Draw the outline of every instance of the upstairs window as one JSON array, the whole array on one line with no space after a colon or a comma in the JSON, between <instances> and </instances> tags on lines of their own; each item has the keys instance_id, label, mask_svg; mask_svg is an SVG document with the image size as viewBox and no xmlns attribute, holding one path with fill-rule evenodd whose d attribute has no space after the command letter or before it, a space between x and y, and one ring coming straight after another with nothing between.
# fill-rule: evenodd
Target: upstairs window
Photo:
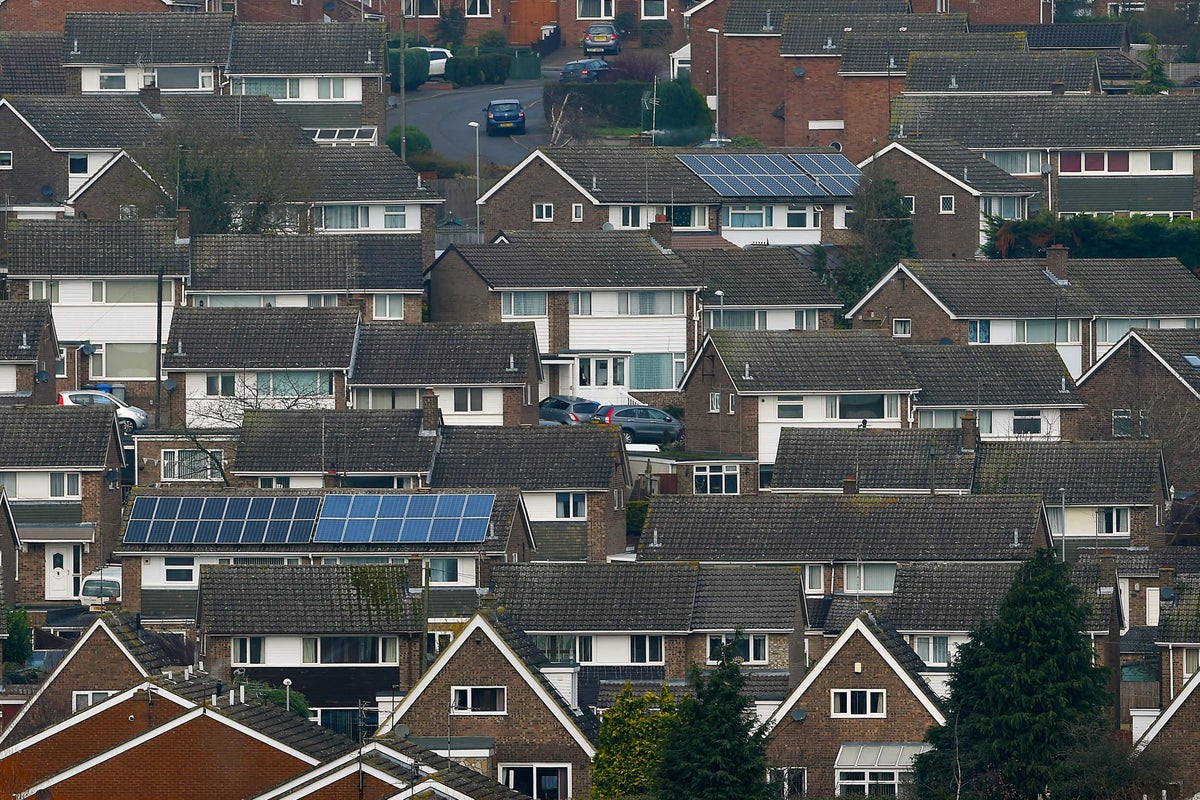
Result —
<instances>
[{"instance_id":1,"label":"upstairs window","mask_svg":"<svg viewBox=\"0 0 1200 800\"><path fill-rule=\"evenodd\" d=\"M587 514L586 499L586 494L582 492L557 492L556 497L556 519L586 519Z\"/></svg>"},{"instance_id":2,"label":"upstairs window","mask_svg":"<svg viewBox=\"0 0 1200 800\"><path fill-rule=\"evenodd\" d=\"M50 497L57 499L76 499L80 497L80 474L76 472L50 472L49 476L50 488Z\"/></svg>"},{"instance_id":3,"label":"upstairs window","mask_svg":"<svg viewBox=\"0 0 1200 800\"><path fill-rule=\"evenodd\" d=\"M886 717L886 692L882 689L847 689L847 690L832 690L832 708L831 717L872 717L881 718Z\"/></svg>"},{"instance_id":4,"label":"upstairs window","mask_svg":"<svg viewBox=\"0 0 1200 800\"><path fill-rule=\"evenodd\" d=\"M88 164L88 155L85 153L71 153L69 156L69 175L87 175L89 171Z\"/></svg>"},{"instance_id":5,"label":"upstairs window","mask_svg":"<svg viewBox=\"0 0 1200 800\"><path fill-rule=\"evenodd\" d=\"M547 316L547 292L526 291L502 292L502 316L509 317L542 317Z\"/></svg>"},{"instance_id":6,"label":"upstairs window","mask_svg":"<svg viewBox=\"0 0 1200 800\"><path fill-rule=\"evenodd\" d=\"M236 390L236 381L234 373L208 373L206 376L206 396L220 396L231 397L235 396Z\"/></svg>"},{"instance_id":7,"label":"upstairs window","mask_svg":"<svg viewBox=\"0 0 1200 800\"><path fill-rule=\"evenodd\" d=\"M1042 432L1042 418L1040 409L1017 409L1013 411L1013 433L1017 435L1040 435Z\"/></svg>"},{"instance_id":8,"label":"upstairs window","mask_svg":"<svg viewBox=\"0 0 1200 800\"><path fill-rule=\"evenodd\" d=\"M498 686L473 686L469 687L451 687L451 710L453 714L460 715L480 714L497 715L506 714L506 687Z\"/></svg>"},{"instance_id":9,"label":"upstairs window","mask_svg":"<svg viewBox=\"0 0 1200 800\"><path fill-rule=\"evenodd\" d=\"M1126 507L1102 507L1097 512L1097 533L1103 535L1128 535L1130 531L1130 509Z\"/></svg>"},{"instance_id":10,"label":"upstairs window","mask_svg":"<svg viewBox=\"0 0 1200 800\"><path fill-rule=\"evenodd\" d=\"M1149 167L1151 171L1173 171L1174 167L1174 152L1151 152L1149 155Z\"/></svg>"},{"instance_id":11,"label":"upstairs window","mask_svg":"<svg viewBox=\"0 0 1200 800\"><path fill-rule=\"evenodd\" d=\"M265 647L265 637L256 636L252 637L233 637L233 648L232 661L234 665L260 665L265 663L264 653Z\"/></svg>"},{"instance_id":12,"label":"upstairs window","mask_svg":"<svg viewBox=\"0 0 1200 800\"><path fill-rule=\"evenodd\" d=\"M722 494L735 495L739 494L739 467L735 464L717 465L701 465L694 466L694 494Z\"/></svg>"},{"instance_id":13,"label":"upstairs window","mask_svg":"<svg viewBox=\"0 0 1200 800\"><path fill-rule=\"evenodd\" d=\"M766 634L743 635L735 639L735 634L710 634L708 638L708 655L707 662L711 664L720 662L723 648L732 644L734 648L734 656L749 664L766 664L768 660L768 638Z\"/></svg>"},{"instance_id":14,"label":"upstairs window","mask_svg":"<svg viewBox=\"0 0 1200 800\"><path fill-rule=\"evenodd\" d=\"M844 588L847 593L867 593L890 594L894 588L896 565L892 563L865 563L861 564L846 564L844 571Z\"/></svg>"},{"instance_id":15,"label":"upstairs window","mask_svg":"<svg viewBox=\"0 0 1200 800\"><path fill-rule=\"evenodd\" d=\"M103 91L126 91L126 74L124 68L101 68L99 72L99 89Z\"/></svg>"},{"instance_id":16,"label":"upstairs window","mask_svg":"<svg viewBox=\"0 0 1200 800\"><path fill-rule=\"evenodd\" d=\"M618 292L618 315L679 315L684 313L684 291L641 291L639 292Z\"/></svg>"},{"instance_id":17,"label":"upstairs window","mask_svg":"<svg viewBox=\"0 0 1200 800\"><path fill-rule=\"evenodd\" d=\"M162 450L162 479L167 480L194 481L211 481L220 480L222 476L220 466L223 461L223 451L219 450L207 451L196 449L186 450Z\"/></svg>"},{"instance_id":18,"label":"upstairs window","mask_svg":"<svg viewBox=\"0 0 1200 800\"><path fill-rule=\"evenodd\" d=\"M457 387L454 391L454 412L459 413L475 413L483 411L483 397L484 393L482 387Z\"/></svg>"},{"instance_id":19,"label":"upstairs window","mask_svg":"<svg viewBox=\"0 0 1200 800\"><path fill-rule=\"evenodd\" d=\"M344 99L345 95L344 86L345 78L317 78L317 97L321 100Z\"/></svg>"},{"instance_id":20,"label":"upstairs window","mask_svg":"<svg viewBox=\"0 0 1200 800\"><path fill-rule=\"evenodd\" d=\"M915 636L915 651L925 664L931 666L945 666L950 663L948 636L934 636Z\"/></svg>"},{"instance_id":21,"label":"upstairs window","mask_svg":"<svg viewBox=\"0 0 1200 800\"><path fill-rule=\"evenodd\" d=\"M257 387L259 396L291 397L331 396L333 392L333 372L303 371L276 371L257 374Z\"/></svg>"},{"instance_id":22,"label":"upstairs window","mask_svg":"<svg viewBox=\"0 0 1200 800\"><path fill-rule=\"evenodd\" d=\"M659 664L663 662L663 637L659 635L632 635L630 639L630 662L636 664Z\"/></svg>"},{"instance_id":23,"label":"upstairs window","mask_svg":"<svg viewBox=\"0 0 1200 800\"><path fill-rule=\"evenodd\" d=\"M968 342L972 344L983 344L990 343L990 320L968 320Z\"/></svg>"},{"instance_id":24,"label":"upstairs window","mask_svg":"<svg viewBox=\"0 0 1200 800\"><path fill-rule=\"evenodd\" d=\"M13 166L13 155L12 151L0 151L0 170L11 170Z\"/></svg>"}]
</instances>

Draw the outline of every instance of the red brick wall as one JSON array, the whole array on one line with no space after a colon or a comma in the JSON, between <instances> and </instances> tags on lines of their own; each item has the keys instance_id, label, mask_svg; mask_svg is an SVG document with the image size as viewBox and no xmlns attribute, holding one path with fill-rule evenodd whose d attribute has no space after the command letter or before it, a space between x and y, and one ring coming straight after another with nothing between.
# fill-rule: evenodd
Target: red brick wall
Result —
<instances>
[{"instance_id":1,"label":"red brick wall","mask_svg":"<svg viewBox=\"0 0 1200 800\"><path fill-rule=\"evenodd\" d=\"M779 35L754 37L722 37L720 44L720 133L725 139L743 135L757 138L763 145L776 146L785 144L784 122L772 115L786 97L780 77L788 67L779 56ZM716 73L699 72L695 59L696 43L706 40L708 48L713 46L714 34L698 33L693 19L693 44L692 85L707 96L715 93ZM755 91L746 91L742 87L755 86Z\"/></svg>"},{"instance_id":2,"label":"red brick wall","mask_svg":"<svg viewBox=\"0 0 1200 800\"><path fill-rule=\"evenodd\" d=\"M715 357L715 349L710 344L698 357L699 362L683 390L684 419L687 426L687 441L689 449L756 456L758 449L758 425L760 398L752 396L738 397L735 403L735 414L728 414L729 395L735 390L732 380L719 359ZM713 392L721 393L721 413L709 412L709 395ZM757 485L757 478L752 482Z\"/></svg>"},{"instance_id":3,"label":"red brick wall","mask_svg":"<svg viewBox=\"0 0 1200 800\"><path fill-rule=\"evenodd\" d=\"M493 296L480 276L470 268L457 252L449 252L443 255L436 268L429 272L429 309L431 322L476 322L483 321L500 322L500 297L496 294L492 304Z\"/></svg>"},{"instance_id":4,"label":"red brick wall","mask_svg":"<svg viewBox=\"0 0 1200 800\"><path fill-rule=\"evenodd\" d=\"M843 142L845 130L809 130L809 120L845 120L845 80L839 74L840 57L795 57L781 59L780 81L786 97L786 143L798 146L827 146L833 141ZM798 66L805 71L804 77L796 77L794 71Z\"/></svg>"},{"instance_id":5,"label":"red brick wall","mask_svg":"<svg viewBox=\"0 0 1200 800\"><path fill-rule=\"evenodd\" d=\"M323 3L310 1L295 6L290 0L237 0L238 20L244 22L320 22L323 16Z\"/></svg>"},{"instance_id":6,"label":"red brick wall","mask_svg":"<svg viewBox=\"0 0 1200 800\"><path fill-rule=\"evenodd\" d=\"M1044 3L1045 17L1039 19L1039 0L945 0L946 4L945 13L966 13L970 24L1017 24L1050 23L1050 3ZM938 0L912 0L912 9L914 13L936 13L938 9Z\"/></svg>"},{"instance_id":7,"label":"red brick wall","mask_svg":"<svg viewBox=\"0 0 1200 800\"><path fill-rule=\"evenodd\" d=\"M890 76L854 76L843 79L845 128L840 139L844 153L851 161L858 163L887 143L890 125L891 98L902 93L904 86L904 74L894 74ZM902 62L894 73L901 72L905 68ZM838 133L832 131L818 133Z\"/></svg>"},{"instance_id":8,"label":"red brick wall","mask_svg":"<svg viewBox=\"0 0 1200 800\"><path fill-rule=\"evenodd\" d=\"M500 230L529 230L532 226L532 210L534 202L549 202L554 204L554 222L536 224L538 228L592 230L599 229L608 219L608 207L594 205L589 201L552 167L541 160L533 160L495 193L482 208L482 222L486 237L490 239ZM573 203L584 203L583 222L571 222ZM599 185L607 178L603 175L596 175L596 180ZM590 187L590 182L585 181L585 189Z\"/></svg>"},{"instance_id":9,"label":"red brick wall","mask_svg":"<svg viewBox=\"0 0 1200 800\"><path fill-rule=\"evenodd\" d=\"M852 327L862 329L877 329L882 326L884 330L891 331L891 322L896 316L912 319L912 334L908 344L938 344L943 337L951 339L953 344L967 344L967 326L965 321L954 321L940 308L928 294L911 280L903 279L898 274L881 288L852 320Z\"/></svg>"},{"instance_id":10,"label":"red brick wall","mask_svg":"<svg viewBox=\"0 0 1200 800\"><path fill-rule=\"evenodd\" d=\"M170 8L160 0L89 0L85 7L77 0L8 0L0 6L0 30L15 31L63 31L67 12L83 10L101 12L165 12Z\"/></svg>"},{"instance_id":11,"label":"red brick wall","mask_svg":"<svg viewBox=\"0 0 1200 800\"><path fill-rule=\"evenodd\" d=\"M18 118L11 108L5 107L0 112L0 139L5 150L11 150L13 154L13 166L11 170L0 171L0 196L10 197L15 204L44 203L46 199L41 190L44 185L53 188L53 198L60 201L66 198L68 185L68 153L51 152L32 130ZM13 4L9 2L0 6L0 30L12 29L4 23L4 13Z\"/></svg>"},{"instance_id":12,"label":"red brick wall","mask_svg":"<svg viewBox=\"0 0 1200 800\"><path fill-rule=\"evenodd\" d=\"M155 219L159 207L166 209L174 208L171 201L142 171L133 166L128 158L123 158L92 185L87 192L79 197L74 205L78 214L91 219L119 219L122 205L136 205L140 219Z\"/></svg>"}]
</instances>

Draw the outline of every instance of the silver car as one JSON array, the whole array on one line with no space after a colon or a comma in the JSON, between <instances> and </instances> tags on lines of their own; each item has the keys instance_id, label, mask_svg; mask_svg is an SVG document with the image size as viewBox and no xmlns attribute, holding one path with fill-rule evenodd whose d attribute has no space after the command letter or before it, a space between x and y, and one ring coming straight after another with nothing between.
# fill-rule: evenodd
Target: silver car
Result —
<instances>
[{"instance_id":1,"label":"silver car","mask_svg":"<svg viewBox=\"0 0 1200 800\"><path fill-rule=\"evenodd\" d=\"M81 389L61 392L58 398L58 405L99 406L109 405L114 406L118 424L122 433L127 435L148 427L148 415L144 410L128 403L107 392L97 390Z\"/></svg>"}]
</instances>

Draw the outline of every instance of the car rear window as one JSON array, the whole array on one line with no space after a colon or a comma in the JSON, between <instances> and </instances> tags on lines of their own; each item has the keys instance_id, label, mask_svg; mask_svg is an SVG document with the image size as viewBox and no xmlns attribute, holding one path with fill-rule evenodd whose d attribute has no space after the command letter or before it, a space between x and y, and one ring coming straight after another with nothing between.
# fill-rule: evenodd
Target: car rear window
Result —
<instances>
[{"instance_id":1,"label":"car rear window","mask_svg":"<svg viewBox=\"0 0 1200 800\"><path fill-rule=\"evenodd\" d=\"M515 111L519 109L519 104L515 103L498 103L492 105L492 111L506 112Z\"/></svg>"},{"instance_id":2,"label":"car rear window","mask_svg":"<svg viewBox=\"0 0 1200 800\"><path fill-rule=\"evenodd\" d=\"M575 410L585 413L594 413L598 410L599 406L597 403L591 402L578 404Z\"/></svg>"}]
</instances>

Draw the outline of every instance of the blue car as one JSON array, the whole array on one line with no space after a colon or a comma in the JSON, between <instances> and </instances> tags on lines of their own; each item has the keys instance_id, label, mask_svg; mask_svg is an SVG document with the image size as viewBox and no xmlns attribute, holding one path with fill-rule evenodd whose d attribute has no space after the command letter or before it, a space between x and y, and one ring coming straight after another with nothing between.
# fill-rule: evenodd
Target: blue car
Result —
<instances>
[{"instance_id":1,"label":"blue car","mask_svg":"<svg viewBox=\"0 0 1200 800\"><path fill-rule=\"evenodd\" d=\"M503 135L524 134L526 129L525 113L520 100L514 98L493 100L484 109L486 116L486 132L490 137L498 133Z\"/></svg>"}]
</instances>

